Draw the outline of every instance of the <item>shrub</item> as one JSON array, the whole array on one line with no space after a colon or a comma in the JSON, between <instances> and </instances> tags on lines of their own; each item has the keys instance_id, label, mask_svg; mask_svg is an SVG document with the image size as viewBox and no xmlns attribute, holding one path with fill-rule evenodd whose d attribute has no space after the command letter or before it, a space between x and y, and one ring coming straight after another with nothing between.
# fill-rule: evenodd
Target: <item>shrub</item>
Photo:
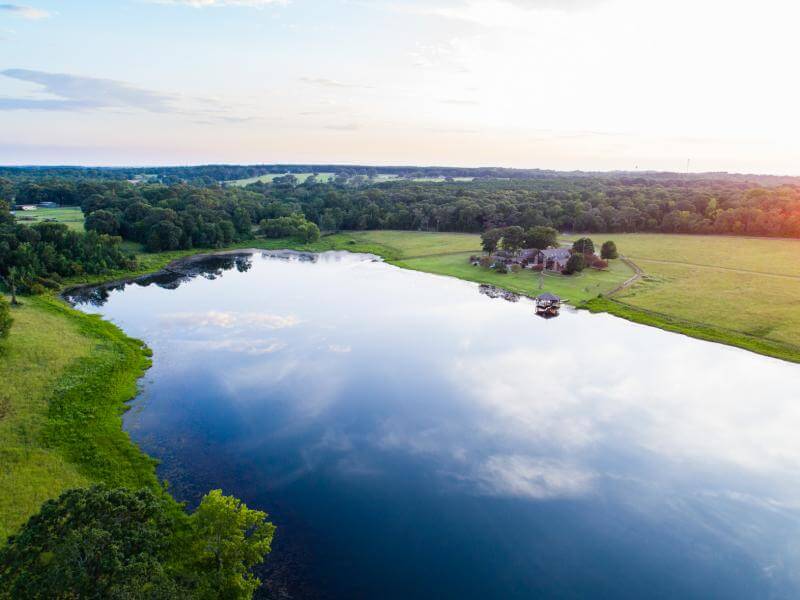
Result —
<instances>
[{"instance_id":1,"label":"shrub","mask_svg":"<svg viewBox=\"0 0 800 600\"><path fill-rule=\"evenodd\" d=\"M595 269L602 270L607 269L609 265L607 261L600 259L596 259L591 265L591 267Z\"/></svg>"},{"instance_id":2,"label":"shrub","mask_svg":"<svg viewBox=\"0 0 800 600\"><path fill-rule=\"evenodd\" d=\"M607 241L602 244L601 250L601 257L604 259L617 259L619 255L615 242L611 241Z\"/></svg>"},{"instance_id":3,"label":"shrub","mask_svg":"<svg viewBox=\"0 0 800 600\"><path fill-rule=\"evenodd\" d=\"M586 259L584 255L579 253L573 253L570 257L563 272L564 274L569 275L579 272L583 271L586 267Z\"/></svg>"},{"instance_id":4,"label":"shrub","mask_svg":"<svg viewBox=\"0 0 800 600\"><path fill-rule=\"evenodd\" d=\"M521 271L522 267L518 264L512 264L510 268L511 272L514 273L518 273Z\"/></svg>"},{"instance_id":5,"label":"shrub","mask_svg":"<svg viewBox=\"0 0 800 600\"><path fill-rule=\"evenodd\" d=\"M484 256L479 259L479 265L484 268L488 268L492 265L492 261L491 257L487 256Z\"/></svg>"},{"instance_id":6,"label":"shrub","mask_svg":"<svg viewBox=\"0 0 800 600\"><path fill-rule=\"evenodd\" d=\"M0 339L5 338L9 336L13 320L10 314L10 307L8 302L0 295Z\"/></svg>"},{"instance_id":7,"label":"shrub","mask_svg":"<svg viewBox=\"0 0 800 600\"><path fill-rule=\"evenodd\" d=\"M530 268L535 272L539 272L544 271L544 264L535 264L537 265L534 265Z\"/></svg>"},{"instance_id":8,"label":"shrub","mask_svg":"<svg viewBox=\"0 0 800 600\"><path fill-rule=\"evenodd\" d=\"M508 269L505 263L500 262L495 266L495 271L500 274L506 274L508 273Z\"/></svg>"},{"instance_id":9,"label":"shrub","mask_svg":"<svg viewBox=\"0 0 800 600\"><path fill-rule=\"evenodd\" d=\"M574 242L572 249L577 253L586 254L594 254L595 248L593 241L589 238L581 238Z\"/></svg>"}]
</instances>

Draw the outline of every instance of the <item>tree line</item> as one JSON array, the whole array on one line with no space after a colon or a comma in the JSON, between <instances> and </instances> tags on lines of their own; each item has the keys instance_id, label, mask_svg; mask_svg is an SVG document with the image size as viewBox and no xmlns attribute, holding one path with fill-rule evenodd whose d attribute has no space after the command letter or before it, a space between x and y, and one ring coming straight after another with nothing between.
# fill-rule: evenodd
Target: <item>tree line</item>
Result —
<instances>
[{"instance_id":1,"label":"tree line","mask_svg":"<svg viewBox=\"0 0 800 600\"><path fill-rule=\"evenodd\" d=\"M212 247L251 235L247 228L266 220L299 213L323 231L382 229L468 232L479 233L497 227L519 226L525 229L540 226L571 232L641 232L738 235L800 238L800 185L764 186L731 182L683 181L664 183L647 180L572 178L425 183L403 181L357 185L346 183L321 183L311 178L300 185L294 177L280 177L272 183L255 183L244 189L234 187L149 184L132 185L126 182L77 182L75 188L87 217L97 210L109 211L88 221L89 228L141 242L153 250L195 247ZM160 221L168 222L154 233L152 228Z\"/></svg>"}]
</instances>

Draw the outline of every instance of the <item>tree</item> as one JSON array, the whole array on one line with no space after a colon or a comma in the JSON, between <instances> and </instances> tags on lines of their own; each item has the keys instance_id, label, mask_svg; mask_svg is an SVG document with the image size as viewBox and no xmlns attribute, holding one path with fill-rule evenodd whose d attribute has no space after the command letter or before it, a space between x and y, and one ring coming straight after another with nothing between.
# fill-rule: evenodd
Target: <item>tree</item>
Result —
<instances>
[{"instance_id":1,"label":"tree","mask_svg":"<svg viewBox=\"0 0 800 600\"><path fill-rule=\"evenodd\" d=\"M250 571L270 550L275 527L266 520L266 513L249 509L238 500L217 490L206 495L195 512L189 516L165 493L148 490L110 489L103 485L85 489L68 490L55 500L49 500L0 551L0 599L61 599L74 598L144 600L164 600L178 598L248 600L261 583Z\"/></svg>"},{"instance_id":2,"label":"tree","mask_svg":"<svg viewBox=\"0 0 800 600\"><path fill-rule=\"evenodd\" d=\"M602 244L601 250L601 258L606 260L611 259L617 259L619 255L615 242L611 241L607 241Z\"/></svg>"},{"instance_id":3,"label":"tree","mask_svg":"<svg viewBox=\"0 0 800 600\"><path fill-rule=\"evenodd\" d=\"M178 593L179 585L163 566L170 552L172 524L166 501L150 491L111 490L100 486L66 491L58 499L45 502L38 514L31 517L18 534L10 537L5 547L0 550L0 590L4 590L10 598L171 598ZM143 593L148 589L153 590L151 595Z\"/></svg>"},{"instance_id":4,"label":"tree","mask_svg":"<svg viewBox=\"0 0 800 600\"><path fill-rule=\"evenodd\" d=\"M266 520L266 513L250 509L234 497L224 496L219 489L207 493L190 519L191 541L189 556L195 571L204 574L199 586L200 596L205 598L248 599L260 585L260 581L249 570L261 562L266 554L270 552L275 527Z\"/></svg>"},{"instance_id":5,"label":"tree","mask_svg":"<svg viewBox=\"0 0 800 600\"><path fill-rule=\"evenodd\" d=\"M158 252L163 251L174 250L179 249L182 232L181 228L169 221L158 221L152 228L147 238L147 249L151 252Z\"/></svg>"},{"instance_id":6,"label":"tree","mask_svg":"<svg viewBox=\"0 0 800 600\"><path fill-rule=\"evenodd\" d=\"M27 272L27 268L16 266L10 266L8 269L7 275L3 278L12 296L11 304L15 306L19 304L17 297L17 291L22 279Z\"/></svg>"},{"instance_id":7,"label":"tree","mask_svg":"<svg viewBox=\"0 0 800 600\"><path fill-rule=\"evenodd\" d=\"M558 231L552 227L540 226L529 228L525 233L524 240L524 247L542 250L550 247L554 247L558 245Z\"/></svg>"},{"instance_id":8,"label":"tree","mask_svg":"<svg viewBox=\"0 0 800 600\"><path fill-rule=\"evenodd\" d=\"M11 316L8 302L0 295L0 339L6 338L9 336L13 320Z\"/></svg>"},{"instance_id":9,"label":"tree","mask_svg":"<svg viewBox=\"0 0 800 600\"><path fill-rule=\"evenodd\" d=\"M586 267L586 259L584 255L577 252L572 254L568 260L563 273L570 275L579 272L583 271Z\"/></svg>"},{"instance_id":10,"label":"tree","mask_svg":"<svg viewBox=\"0 0 800 600\"><path fill-rule=\"evenodd\" d=\"M98 233L110 235L118 235L120 226L119 220L115 214L107 210L96 210L88 215L85 221L85 229L97 231Z\"/></svg>"},{"instance_id":11,"label":"tree","mask_svg":"<svg viewBox=\"0 0 800 600\"><path fill-rule=\"evenodd\" d=\"M522 248L524 243L525 233L524 229L519 226L510 226L503 230L502 244L504 249L511 252L515 252Z\"/></svg>"},{"instance_id":12,"label":"tree","mask_svg":"<svg viewBox=\"0 0 800 600\"><path fill-rule=\"evenodd\" d=\"M595 248L593 241L589 238L581 238L574 242L573 246L573 250L578 253L583 254L594 254Z\"/></svg>"},{"instance_id":13,"label":"tree","mask_svg":"<svg viewBox=\"0 0 800 600\"><path fill-rule=\"evenodd\" d=\"M499 243L503 236L503 230L498 228L490 229L481 234L481 241L484 252L492 253L496 250Z\"/></svg>"}]
</instances>

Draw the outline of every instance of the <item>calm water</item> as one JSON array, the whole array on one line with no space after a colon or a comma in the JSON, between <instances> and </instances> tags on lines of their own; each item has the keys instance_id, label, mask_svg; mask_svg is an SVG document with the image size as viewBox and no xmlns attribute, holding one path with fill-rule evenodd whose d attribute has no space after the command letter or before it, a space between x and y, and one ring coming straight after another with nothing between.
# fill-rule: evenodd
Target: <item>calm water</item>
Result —
<instances>
[{"instance_id":1,"label":"calm water","mask_svg":"<svg viewBox=\"0 0 800 600\"><path fill-rule=\"evenodd\" d=\"M199 276L165 276L77 298L82 309L102 313L153 348L156 359L125 425L144 450L163 460L160 471L177 497L194 504L205 490L219 487L270 513L279 528L274 551L263 574L269 595L301 598L800 598L800 366L639 326L604 315L567 312L553 321L536 318L531 302L491 299L466 282L401 270L360 255L330 253L311 259L261 256L215 259L201 265Z\"/></svg>"}]
</instances>

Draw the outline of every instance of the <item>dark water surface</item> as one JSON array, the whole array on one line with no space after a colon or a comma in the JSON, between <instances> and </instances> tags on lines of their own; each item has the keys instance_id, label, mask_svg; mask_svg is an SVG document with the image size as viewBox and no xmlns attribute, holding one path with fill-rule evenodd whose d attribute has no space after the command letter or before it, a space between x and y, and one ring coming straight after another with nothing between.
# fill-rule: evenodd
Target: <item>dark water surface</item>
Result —
<instances>
[{"instance_id":1,"label":"dark water surface","mask_svg":"<svg viewBox=\"0 0 800 600\"><path fill-rule=\"evenodd\" d=\"M553 321L534 317L532 302L488 298L474 284L394 268L361 255L326 253L314 259L256 255L213 259L198 266L196 275L164 275L116 289L95 291L76 298L83 310L100 312L152 347L155 361L125 427L145 451L163 461L159 471L178 498L194 503L210 488L221 488L270 513L279 530L264 576L271 596L302 598L800 598L800 366L640 326L605 315L567 312Z\"/></svg>"}]
</instances>

